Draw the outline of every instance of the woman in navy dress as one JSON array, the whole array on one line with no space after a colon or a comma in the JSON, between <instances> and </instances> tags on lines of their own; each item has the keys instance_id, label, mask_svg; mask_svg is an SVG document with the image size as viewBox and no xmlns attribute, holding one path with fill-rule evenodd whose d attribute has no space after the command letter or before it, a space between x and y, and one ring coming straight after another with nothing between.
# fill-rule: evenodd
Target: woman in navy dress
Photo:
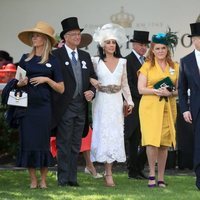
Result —
<instances>
[{"instance_id":1,"label":"woman in navy dress","mask_svg":"<svg viewBox=\"0 0 200 200\"><path fill-rule=\"evenodd\" d=\"M64 86L60 67L56 58L51 54L52 46L55 45L56 41L53 35L55 30L50 25L45 22L38 22L34 28L19 33L18 38L24 43L32 47L32 51L28 54L24 54L19 62L19 66L26 70L26 75L25 79L20 79L17 85L27 91L28 95L28 106L25 113L25 116L21 119L19 128L20 132L20 151L17 166L22 167L27 167L29 172L31 181L30 188L34 189L38 187L43 188L47 188L46 179L51 156L49 142L50 138L51 108L51 94L53 90L60 93L64 93ZM41 178L39 186L36 175L36 169L40 168Z\"/></svg>"}]
</instances>

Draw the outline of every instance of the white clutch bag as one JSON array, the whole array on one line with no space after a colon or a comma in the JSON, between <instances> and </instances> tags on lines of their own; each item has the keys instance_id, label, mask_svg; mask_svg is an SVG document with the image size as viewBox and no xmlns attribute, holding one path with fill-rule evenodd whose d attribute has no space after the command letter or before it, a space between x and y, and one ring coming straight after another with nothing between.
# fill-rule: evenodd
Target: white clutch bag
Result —
<instances>
[{"instance_id":1,"label":"white clutch bag","mask_svg":"<svg viewBox=\"0 0 200 200\"><path fill-rule=\"evenodd\" d=\"M28 97L27 93L21 90L13 90L11 91L10 91L7 103L7 105L18 106L23 107L27 107L28 103Z\"/></svg>"}]
</instances>

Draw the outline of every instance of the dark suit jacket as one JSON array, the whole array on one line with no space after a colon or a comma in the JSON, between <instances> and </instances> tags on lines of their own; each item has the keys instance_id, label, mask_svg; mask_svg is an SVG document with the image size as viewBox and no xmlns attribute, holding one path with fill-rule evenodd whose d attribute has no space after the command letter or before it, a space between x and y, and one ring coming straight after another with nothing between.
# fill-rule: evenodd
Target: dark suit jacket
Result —
<instances>
[{"instance_id":1,"label":"dark suit jacket","mask_svg":"<svg viewBox=\"0 0 200 200\"><path fill-rule=\"evenodd\" d=\"M127 60L127 73L128 81L131 92L132 98L135 99L141 99L141 96L138 91L137 85L138 79L137 72L140 68L141 67L141 63L140 62L136 56L132 51L130 54L125 57Z\"/></svg>"},{"instance_id":2,"label":"dark suit jacket","mask_svg":"<svg viewBox=\"0 0 200 200\"><path fill-rule=\"evenodd\" d=\"M197 65L197 61L196 60L194 51L188 55L184 57L180 60L180 70L178 86L179 100L180 109L181 113L185 112L190 110L192 115L193 121L194 123L196 120L196 118L200 109L200 74L199 69ZM190 89L190 102L188 105L188 101L187 90Z\"/></svg>"},{"instance_id":3,"label":"dark suit jacket","mask_svg":"<svg viewBox=\"0 0 200 200\"><path fill-rule=\"evenodd\" d=\"M180 70L178 86L179 102L180 109L181 113L185 112L186 111L191 111L192 117L192 124L194 132L194 168L196 172L197 176L200 176L200 150L199 146L200 138L200 127L199 122L200 124L200 72L197 63L194 51L188 55L184 57L180 60ZM190 96L188 100L188 97L187 90L190 89Z\"/></svg>"},{"instance_id":4,"label":"dark suit jacket","mask_svg":"<svg viewBox=\"0 0 200 200\"><path fill-rule=\"evenodd\" d=\"M73 95L75 91L76 85L76 83L74 75L69 56L68 55L65 46L62 47L53 51L53 54L57 57L60 62L64 81L65 89L64 93L63 94L59 94L55 92L53 94L53 116L52 129L55 129L59 122L62 116L66 110L69 104L73 99ZM94 70L90 55L86 52L78 49L78 55L82 69L82 84L83 92L84 92L88 90L92 90L95 94L96 89L90 83L90 78L97 78L95 73ZM86 99L84 103L87 103Z\"/></svg>"},{"instance_id":5,"label":"dark suit jacket","mask_svg":"<svg viewBox=\"0 0 200 200\"><path fill-rule=\"evenodd\" d=\"M139 114L138 112L139 108L139 104L141 97L141 96L138 91L137 84L138 80L137 71L140 69L141 65L140 61L137 59L136 55L132 52L124 58L128 59L127 60L127 72L128 82L130 89L133 101L135 105L134 106L132 114L125 118L125 131L126 137L130 137L130 136L134 131L140 125L139 120Z\"/></svg>"}]
</instances>

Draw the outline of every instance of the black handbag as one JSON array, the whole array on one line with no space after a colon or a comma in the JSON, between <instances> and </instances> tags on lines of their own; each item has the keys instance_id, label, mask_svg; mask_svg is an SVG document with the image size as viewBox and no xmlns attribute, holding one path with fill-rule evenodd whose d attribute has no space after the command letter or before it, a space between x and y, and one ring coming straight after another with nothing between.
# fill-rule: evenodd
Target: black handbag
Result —
<instances>
[{"instance_id":1,"label":"black handbag","mask_svg":"<svg viewBox=\"0 0 200 200\"><path fill-rule=\"evenodd\" d=\"M6 112L4 113L4 117L6 122L10 128L18 128L20 121L21 118L25 116L26 110L27 109L26 107L12 106L11 106L7 104L10 94L11 91L22 90L20 89L15 89L17 84L18 80L14 79L11 79L6 85L3 90L2 93L1 100L1 104L4 106L6 106Z\"/></svg>"}]
</instances>

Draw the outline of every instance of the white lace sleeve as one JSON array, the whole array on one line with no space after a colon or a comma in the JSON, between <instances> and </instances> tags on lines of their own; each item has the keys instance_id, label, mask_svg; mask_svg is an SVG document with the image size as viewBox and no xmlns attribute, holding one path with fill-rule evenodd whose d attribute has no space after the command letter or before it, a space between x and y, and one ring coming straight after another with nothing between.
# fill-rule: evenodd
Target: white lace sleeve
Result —
<instances>
[{"instance_id":1,"label":"white lace sleeve","mask_svg":"<svg viewBox=\"0 0 200 200\"><path fill-rule=\"evenodd\" d=\"M132 100L130 89L128 83L127 76L126 63L126 59L125 62L123 64L123 71L122 80L121 84L122 90L123 95L129 106L130 105L134 106L134 104Z\"/></svg>"}]
</instances>

